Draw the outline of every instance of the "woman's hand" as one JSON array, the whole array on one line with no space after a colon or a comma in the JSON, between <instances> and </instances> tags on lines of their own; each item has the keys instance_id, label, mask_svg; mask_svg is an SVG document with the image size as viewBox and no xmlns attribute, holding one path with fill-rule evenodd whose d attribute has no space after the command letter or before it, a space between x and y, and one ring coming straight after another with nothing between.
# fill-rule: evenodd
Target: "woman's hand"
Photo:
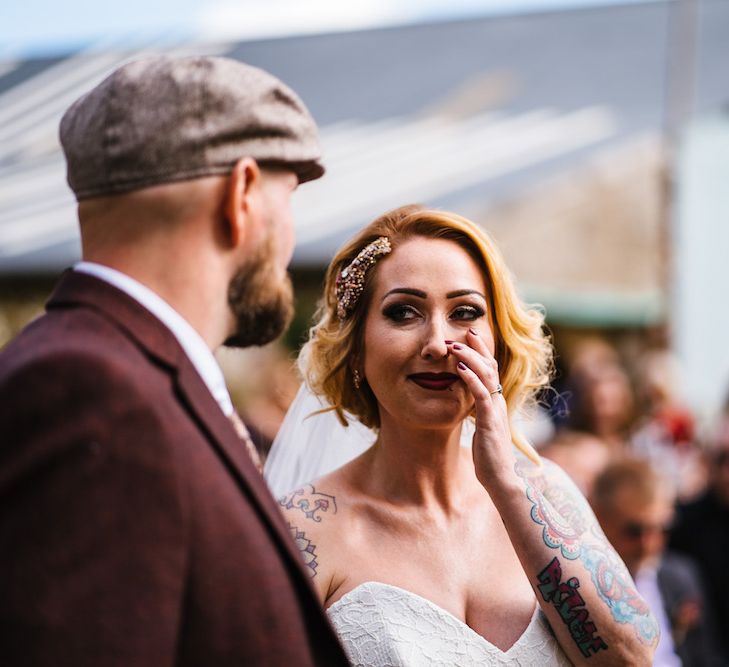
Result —
<instances>
[{"instance_id":1,"label":"woman's hand","mask_svg":"<svg viewBox=\"0 0 729 667\"><path fill-rule=\"evenodd\" d=\"M515 460L506 403L501 392L497 361L475 329L468 329L466 344L458 342L449 343L449 349L457 360L457 372L475 400L476 425L472 448L477 478L486 489L505 477L513 478Z\"/></svg>"},{"instance_id":2,"label":"woman's hand","mask_svg":"<svg viewBox=\"0 0 729 667\"><path fill-rule=\"evenodd\" d=\"M626 568L604 536L586 501L566 475L552 464L537 465L525 459L517 460L512 444L506 403L499 390L498 367L493 355L475 331L469 331L466 343L450 343L449 348L458 362L457 371L475 400L476 430L473 440L473 455L477 477L488 493L501 517L515 551L534 590L540 605L565 653L575 665L649 665L658 635L658 626L648 606L638 593Z\"/></svg>"}]
</instances>

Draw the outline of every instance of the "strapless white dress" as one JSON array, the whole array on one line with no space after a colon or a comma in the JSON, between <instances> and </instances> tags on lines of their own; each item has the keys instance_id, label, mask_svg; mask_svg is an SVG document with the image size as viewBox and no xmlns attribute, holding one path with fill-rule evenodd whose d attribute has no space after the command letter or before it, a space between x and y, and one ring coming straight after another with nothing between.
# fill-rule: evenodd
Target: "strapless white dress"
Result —
<instances>
[{"instance_id":1,"label":"strapless white dress","mask_svg":"<svg viewBox=\"0 0 729 667\"><path fill-rule=\"evenodd\" d=\"M350 660L355 667L429 667L438 666L461 667L503 665L530 667L567 667L571 664L552 635L538 606L526 630L507 651L502 651L449 612L421 596L392 585L376 582L366 582L347 593L328 608L328 615L341 640Z\"/></svg>"}]
</instances>

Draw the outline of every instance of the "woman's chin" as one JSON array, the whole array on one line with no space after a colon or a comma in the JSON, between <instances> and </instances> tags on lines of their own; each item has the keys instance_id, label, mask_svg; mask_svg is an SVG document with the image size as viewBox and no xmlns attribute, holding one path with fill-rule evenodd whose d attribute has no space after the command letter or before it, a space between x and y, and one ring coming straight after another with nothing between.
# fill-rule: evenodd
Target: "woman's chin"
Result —
<instances>
[{"instance_id":1,"label":"woman's chin","mask_svg":"<svg viewBox=\"0 0 729 667\"><path fill-rule=\"evenodd\" d=\"M460 427L465 419L470 415L473 409L473 399L456 392L419 392L415 394L406 388L397 398L393 391L390 396L394 401L386 401L379 402L380 414L396 424L420 429L453 430Z\"/></svg>"},{"instance_id":2,"label":"woman's chin","mask_svg":"<svg viewBox=\"0 0 729 667\"><path fill-rule=\"evenodd\" d=\"M470 415L470 408L462 406L446 407L424 405L419 409L413 410L405 415L403 415L403 421L413 424L420 428L438 430L454 430L461 427L464 420Z\"/></svg>"}]
</instances>

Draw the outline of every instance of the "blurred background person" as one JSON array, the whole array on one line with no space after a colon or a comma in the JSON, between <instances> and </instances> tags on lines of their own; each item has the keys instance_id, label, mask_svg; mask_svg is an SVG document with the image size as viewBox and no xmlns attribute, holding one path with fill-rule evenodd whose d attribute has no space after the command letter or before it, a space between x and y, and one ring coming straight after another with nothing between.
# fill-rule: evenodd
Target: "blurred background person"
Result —
<instances>
[{"instance_id":1,"label":"blurred background person","mask_svg":"<svg viewBox=\"0 0 729 667\"><path fill-rule=\"evenodd\" d=\"M682 386L676 360L668 349L647 347L623 355L605 339L595 336L582 339L570 351L565 380L559 394L565 405L564 410L554 410L559 427L558 441L579 441L587 435L600 439L608 448L608 458L614 461L628 455L650 461L654 468L671 481L681 502L696 497L705 487L705 473L701 454L696 439L695 416L677 395L677 388ZM604 457L598 456L596 461L581 461L560 443L557 447L544 452L547 457L557 457L561 465L580 476L590 468L598 472Z\"/></svg>"},{"instance_id":2,"label":"blurred background person","mask_svg":"<svg viewBox=\"0 0 729 667\"><path fill-rule=\"evenodd\" d=\"M696 419L692 412L677 395L677 389L682 386L681 373L675 358L668 349L655 349L643 352L637 361L635 375L637 416L631 439L631 449L637 456L650 460L655 468L670 479L676 490L679 500L685 501L694 498L703 491L706 485L706 474L701 453L696 441Z\"/></svg>"},{"instance_id":3,"label":"blurred background person","mask_svg":"<svg viewBox=\"0 0 729 667\"><path fill-rule=\"evenodd\" d=\"M685 406L677 395L677 389L680 385L680 371L673 355L667 349L652 349L643 353L637 365L638 371L636 376L637 398L641 412L655 429L655 437L667 445L680 449L690 448L693 444L695 432L695 418L691 411Z\"/></svg>"},{"instance_id":4,"label":"blurred background person","mask_svg":"<svg viewBox=\"0 0 729 667\"><path fill-rule=\"evenodd\" d=\"M669 482L657 472L648 461L632 458L625 458L609 465L595 480L591 501L597 517L607 537L624 561L635 581L637 589L650 605L661 626L661 637L653 665L660 667L717 665L711 632L711 613L707 607L696 566L691 559L666 549L667 536L674 518L674 492Z\"/></svg>"},{"instance_id":5,"label":"blurred background person","mask_svg":"<svg viewBox=\"0 0 729 667\"><path fill-rule=\"evenodd\" d=\"M670 545L674 549L694 558L706 583L707 598L716 612L718 635L722 656L722 664L729 665L729 571L726 566L729 555L729 408L725 407L725 411L721 418L715 442L707 452L708 487L699 498L690 503L679 506L675 528L672 532Z\"/></svg>"},{"instance_id":6,"label":"blurred background person","mask_svg":"<svg viewBox=\"0 0 729 667\"><path fill-rule=\"evenodd\" d=\"M595 479L610 462L610 448L599 438L589 432L564 430L557 431L554 437L539 450L541 455L552 460L565 470L586 497L591 494Z\"/></svg>"},{"instance_id":7,"label":"blurred background person","mask_svg":"<svg viewBox=\"0 0 729 667\"><path fill-rule=\"evenodd\" d=\"M611 459L623 455L628 447L630 428L633 422L635 405L630 381L614 348L601 338L587 338L576 347L569 367L562 394L567 404L563 427L568 431L577 431L598 437L609 448Z\"/></svg>"}]
</instances>

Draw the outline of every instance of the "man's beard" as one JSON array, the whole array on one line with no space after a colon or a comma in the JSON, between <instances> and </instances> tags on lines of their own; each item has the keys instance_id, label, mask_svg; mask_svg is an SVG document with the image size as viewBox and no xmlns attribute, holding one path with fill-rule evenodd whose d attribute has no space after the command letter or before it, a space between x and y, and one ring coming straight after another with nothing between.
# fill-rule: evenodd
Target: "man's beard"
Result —
<instances>
[{"instance_id":1,"label":"man's beard","mask_svg":"<svg viewBox=\"0 0 729 667\"><path fill-rule=\"evenodd\" d=\"M264 345L279 337L287 328L293 315L293 288L289 275L275 265L272 238L256 256L252 258L236 272L229 284L228 301L236 321L236 331L223 343L227 346L240 348Z\"/></svg>"}]
</instances>

